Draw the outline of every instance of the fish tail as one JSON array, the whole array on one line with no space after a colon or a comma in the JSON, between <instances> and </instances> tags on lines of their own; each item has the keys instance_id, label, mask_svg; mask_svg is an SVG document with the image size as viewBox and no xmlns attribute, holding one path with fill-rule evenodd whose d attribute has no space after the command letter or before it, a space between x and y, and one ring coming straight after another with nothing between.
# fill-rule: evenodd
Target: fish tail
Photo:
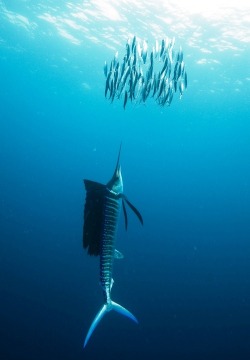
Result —
<instances>
[{"instance_id":1,"label":"fish tail","mask_svg":"<svg viewBox=\"0 0 250 360\"><path fill-rule=\"evenodd\" d=\"M134 315L132 313L122 306L118 304L113 301L109 302L111 303L105 303L101 309L99 311L95 317L89 329L84 342L84 346L83 347L85 348L92 334L99 323L106 313L113 310L129 318L135 322L138 323L138 321Z\"/></svg>"}]
</instances>

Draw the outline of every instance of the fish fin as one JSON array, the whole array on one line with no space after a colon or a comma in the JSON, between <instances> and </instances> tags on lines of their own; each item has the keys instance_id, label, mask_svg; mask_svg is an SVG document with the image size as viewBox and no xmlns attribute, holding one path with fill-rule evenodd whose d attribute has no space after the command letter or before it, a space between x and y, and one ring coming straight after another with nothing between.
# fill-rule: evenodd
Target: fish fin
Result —
<instances>
[{"instance_id":1,"label":"fish fin","mask_svg":"<svg viewBox=\"0 0 250 360\"><path fill-rule=\"evenodd\" d=\"M124 255L119 251L115 249L114 258L119 259L123 259L124 257Z\"/></svg>"},{"instance_id":2,"label":"fish fin","mask_svg":"<svg viewBox=\"0 0 250 360\"><path fill-rule=\"evenodd\" d=\"M107 312L108 311L107 309L108 305L106 304L103 305L103 306L97 314L92 323L89 329L84 342L84 346L83 347L85 348L89 340L89 339L97 326L103 317Z\"/></svg>"},{"instance_id":3,"label":"fish fin","mask_svg":"<svg viewBox=\"0 0 250 360\"><path fill-rule=\"evenodd\" d=\"M140 213L135 207L126 197L127 196L122 195L123 198L129 206L137 216L142 225L143 225L143 219Z\"/></svg>"},{"instance_id":4,"label":"fish fin","mask_svg":"<svg viewBox=\"0 0 250 360\"><path fill-rule=\"evenodd\" d=\"M103 306L97 314L92 323L89 329L85 339L83 347L85 348L90 338L97 326L100 322L101 320L107 312L114 310L119 313L129 318L135 322L138 323L138 321L134 315L129 311L125 308L118 304L112 301L108 304L104 304Z\"/></svg>"},{"instance_id":5,"label":"fish fin","mask_svg":"<svg viewBox=\"0 0 250 360\"><path fill-rule=\"evenodd\" d=\"M125 228L127 231L128 224L128 220L127 213L124 201L122 198L122 204L124 216L125 222Z\"/></svg>"},{"instance_id":6,"label":"fish fin","mask_svg":"<svg viewBox=\"0 0 250 360\"><path fill-rule=\"evenodd\" d=\"M113 301L111 301L112 309L110 310L114 310L119 313L129 318L138 324L138 320L137 319L132 313L122 306L118 304Z\"/></svg>"},{"instance_id":7,"label":"fish fin","mask_svg":"<svg viewBox=\"0 0 250 360\"><path fill-rule=\"evenodd\" d=\"M100 255L100 248L102 228L102 214L105 195L106 187L105 185L89 180L84 180L85 187L86 191L86 197L84 211L84 216L83 239L83 247L87 249L88 254L98 256L96 255Z\"/></svg>"},{"instance_id":8,"label":"fish fin","mask_svg":"<svg viewBox=\"0 0 250 360\"><path fill-rule=\"evenodd\" d=\"M95 191L93 192L104 191L102 190L106 188L106 186L105 185L98 182L97 182L90 180L85 179L83 180L84 182L86 191Z\"/></svg>"}]
</instances>

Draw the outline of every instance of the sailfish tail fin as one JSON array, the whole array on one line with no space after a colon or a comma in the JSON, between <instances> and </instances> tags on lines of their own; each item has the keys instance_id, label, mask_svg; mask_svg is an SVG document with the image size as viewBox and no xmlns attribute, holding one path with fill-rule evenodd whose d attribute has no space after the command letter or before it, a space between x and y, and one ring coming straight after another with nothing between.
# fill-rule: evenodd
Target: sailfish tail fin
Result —
<instances>
[{"instance_id":1,"label":"sailfish tail fin","mask_svg":"<svg viewBox=\"0 0 250 360\"><path fill-rule=\"evenodd\" d=\"M103 306L97 314L92 323L89 329L84 342L84 346L83 347L85 348L92 334L99 323L106 313L107 313L112 310L114 310L123 315L129 318L135 322L138 323L138 321L134 315L132 313L122 306L112 301L109 304L107 303L103 305Z\"/></svg>"},{"instance_id":2,"label":"sailfish tail fin","mask_svg":"<svg viewBox=\"0 0 250 360\"><path fill-rule=\"evenodd\" d=\"M124 307L113 301L111 301L112 307L111 311L112 310L114 310L119 313L129 318L138 324L138 321L136 317L129 311Z\"/></svg>"}]
</instances>

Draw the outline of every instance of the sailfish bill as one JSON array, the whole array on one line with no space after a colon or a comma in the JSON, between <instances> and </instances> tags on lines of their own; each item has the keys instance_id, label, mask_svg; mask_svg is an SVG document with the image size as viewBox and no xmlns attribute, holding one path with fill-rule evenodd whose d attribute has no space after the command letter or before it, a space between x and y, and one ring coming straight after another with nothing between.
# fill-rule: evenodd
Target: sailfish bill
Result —
<instances>
[{"instance_id":1,"label":"sailfish bill","mask_svg":"<svg viewBox=\"0 0 250 360\"><path fill-rule=\"evenodd\" d=\"M113 310L125 316L138 323L136 317L127 309L111 300L111 290L114 282L112 276L114 258L120 259L124 257L119 251L115 249L115 243L117 231L119 214L121 206L123 207L126 228L127 230L128 220L125 202L138 217L139 221L143 224L143 220L141 214L130 202L123 193L123 183L120 162L121 145L120 147L116 167L112 177L106 185L89 180L84 180L86 195L84 214L83 241L83 247L87 250L88 254L100 257L100 282L103 292L104 300L104 304L94 319L89 329L84 342L84 347L86 346L94 330L106 313Z\"/></svg>"}]
</instances>

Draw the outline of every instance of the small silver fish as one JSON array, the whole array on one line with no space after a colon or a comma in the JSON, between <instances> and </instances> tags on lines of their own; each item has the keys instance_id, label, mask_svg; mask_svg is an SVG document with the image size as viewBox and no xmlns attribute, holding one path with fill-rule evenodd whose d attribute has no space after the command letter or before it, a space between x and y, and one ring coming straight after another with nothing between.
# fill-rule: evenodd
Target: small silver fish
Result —
<instances>
[{"instance_id":1,"label":"small silver fish","mask_svg":"<svg viewBox=\"0 0 250 360\"><path fill-rule=\"evenodd\" d=\"M134 36L133 39L131 47L131 51L134 52L134 50L136 43L136 36Z\"/></svg>"},{"instance_id":2,"label":"small silver fish","mask_svg":"<svg viewBox=\"0 0 250 360\"><path fill-rule=\"evenodd\" d=\"M124 110L125 110L128 98L128 93L129 92L125 91L124 99L124 103L123 106Z\"/></svg>"},{"instance_id":3,"label":"small silver fish","mask_svg":"<svg viewBox=\"0 0 250 360\"><path fill-rule=\"evenodd\" d=\"M144 39L143 43L142 52L142 58L145 65L147 58L147 54L148 46L146 41Z\"/></svg>"},{"instance_id":4,"label":"small silver fish","mask_svg":"<svg viewBox=\"0 0 250 360\"><path fill-rule=\"evenodd\" d=\"M165 49L165 41L166 40L162 39L161 46L160 55L160 59L162 57Z\"/></svg>"},{"instance_id":5,"label":"small silver fish","mask_svg":"<svg viewBox=\"0 0 250 360\"><path fill-rule=\"evenodd\" d=\"M186 70L184 73L184 86L186 90L188 83Z\"/></svg>"},{"instance_id":6,"label":"small silver fish","mask_svg":"<svg viewBox=\"0 0 250 360\"><path fill-rule=\"evenodd\" d=\"M103 71L104 69L104 74L107 79L108 71L108 66L106 61L105 60Z\"/></svg>"}]
</instances>

